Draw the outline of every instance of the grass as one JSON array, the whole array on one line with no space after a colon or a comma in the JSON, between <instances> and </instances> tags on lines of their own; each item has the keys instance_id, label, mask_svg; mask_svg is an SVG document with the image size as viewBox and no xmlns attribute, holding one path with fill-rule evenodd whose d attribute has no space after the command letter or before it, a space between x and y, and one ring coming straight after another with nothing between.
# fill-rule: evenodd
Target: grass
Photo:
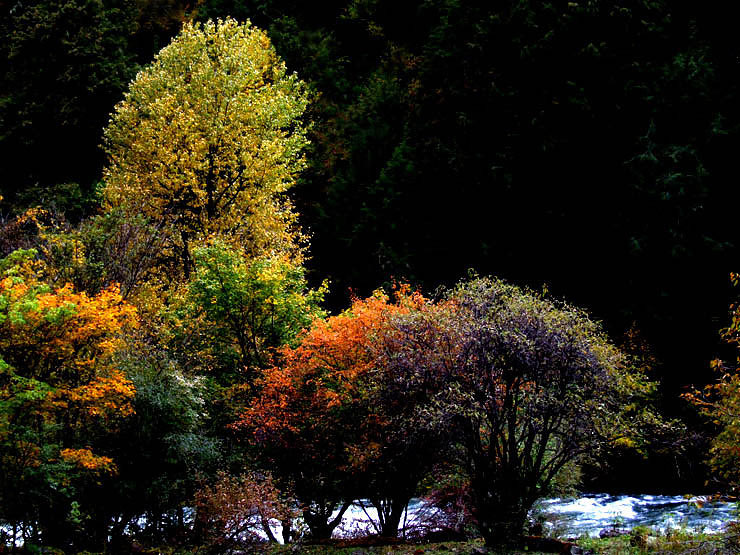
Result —
<instances>
[{"instance_id":1,"label":"grass","mask_svg":"<svg viewBox=\"0 0 740 555\"><path fill-rule=\"evenodd\" d=\"M383 546L359 547L300 546L295 552L291 546L274 546L267 552L271 555L285 555L295 553L310 555L328 554L335 555L395 554L406 555L419 555L426 554L433 555L471 554L483 547L483 542L480 538L464 542L445 542L425 544L403 544ZM488 553L539 555L545 555L541 552L533 551L496 551L492 550Z\"/></svg>"},{"instance_id":2,"label":"grass","mask_svg":"<svg viewBox=\"0 0 740 555\"><path fill-rule=\"evenodd\" d=\"M740 553L740 530L735 526L731 526L725 534L712 534L688 532L684 530L672 530L662 533L642 526L634 528L629 534L612 538L599 539L587 538L582 538L577 542L579 547L597 554L614 555L638 555L658 553L682 553L694 555L706 555L718 553Z\"/></svg>"},{"instance_id":3,"label":"grass","mask_svg":"<svg viewBox=\"0 0 740 555\"><path fill-rule=\"evenodd\" d=\"M740 527L731 527L726 534L691 533L683 530L672 530L664 533L655 531L646 527L637 527L628 534L611 538L599 538L581 537L575 543L587 553L610 555L646 555L658 553L672 553L698 555L706 555L718 553L740 553ZM464 542L446 542L426 544L404 544L384 546L361 547L303 546L268 546L263 553L271 555L286 555L296 553L311 555L327 554L336 555L356 555L387 554L416 555L426 554L433 555L470 554L482 549L483 545L481 538ZM490 554L540 555L545 552L525 550L508 550L488 550Z\"/></svg>"},{"instance_id":4,"label":"grass","mask_svg":"<svg viewBox=\"0 0 740 555\"><path fill-rule=\"evenodd\" d=\"M740 523L730 524L727 532L723 534L692 533L685 530L672 530L664 533L655 531L646 527L636 527L628 534L611 538L599 538L581 537L574 543L586 553L596 555L647 555L659 553L702 555L734 553L740 555ZM265 544L257 545L233 553L251 553L263 555L369 555L373 554L428 555L445 555L483 553L484 544L481 538L465 541L450 541L426 544L402 543L391 545L305 545L301 544L285 545ZM196 550L168 547L161 547L154 549L145 549L142 553L162 555L181 555L206 554L208 550ZM484 553L504 555L545 555L546 552L533 550L491 549ZM43 550L44 553L62 553Z\"/></svg>"}]
</instances>

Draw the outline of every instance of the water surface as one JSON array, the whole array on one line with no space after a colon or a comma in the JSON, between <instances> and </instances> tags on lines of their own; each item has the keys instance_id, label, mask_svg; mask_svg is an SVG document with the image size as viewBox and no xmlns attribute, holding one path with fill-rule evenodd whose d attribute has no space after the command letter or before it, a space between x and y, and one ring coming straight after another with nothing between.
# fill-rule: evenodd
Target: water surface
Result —
<instances>
[{"instance_id":1,"label":"water surface","mask_svg":"<svg viewBox=\"0 0 740 555\"><path fill-rule=\"evenodd\" d=\"M576 498L553 498L539 501L530 516L542 522L547 535L563 537L598 536L600 531L609 528L631 529L639 525L648 526L660 531L671 529L684 529L695 532L719 533L727 523L738 518L737 503L708 497L693 496L639 495L586 494ZM367 503L358 502L348 510L335 534L339 536L356 535L364 533L377 533L371 522L377 518L377 512ZM409 527L432 525L438 511L421 500L414 499L410 504L401 525Z\"/></svg>"},{"instance_id":2,"label":"water surface","mask_svg":"<svg viewBox=\"0 0 740 555\"><path fill-rule=\"evenodd\" d=\"M681 528L696 532L720 532L726 523L737 519L737 503L708 497L673 496L659 495L624 495L588 494L577 498L564 499L558 498L542 500L538 503L533 516L540 514L545 518L544 524L552 532L565 537L576 537L582 535L598 536L599 532L605 528L615 527L631 529L641 524L662 531Z\"/></svg>"}]
</instances>

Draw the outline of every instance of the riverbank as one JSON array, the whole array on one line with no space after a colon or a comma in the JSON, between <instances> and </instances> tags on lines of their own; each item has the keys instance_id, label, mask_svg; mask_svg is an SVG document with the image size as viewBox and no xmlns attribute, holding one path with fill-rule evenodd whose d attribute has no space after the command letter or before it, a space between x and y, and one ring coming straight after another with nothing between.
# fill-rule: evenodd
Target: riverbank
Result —
<instances>
[{"instance_id":1,"label":"riverbank","mask_svg":"<svg viewBox=\"0 0 740 555\"><path fill-rule=\"evenodd\" d=\"M313 545L300 543L287 545L266 543L219 551L224 553L266 555L385 555L389 554L408 555L543 555L555 553L579 555L650 555L660 553L689 553L696 555L740 553L740 524L732 523L722 534L693 533L682 529L664 532L644 527L639 527L614 537L596 538L584 536L573 541L564 541L547 538L529 537L526 545L519 549L487 549L480 538L463 541L450 541L429 543L392 541L392 543L383 542L377 537L332 540L329 544ZM207 547L197 548L162 546L155 548L146 548L134 545L130 552L156 555L191 555L215 552ZM18 551L5 551L0 546L0 553L44 553L48 555L65 555L63 551L47 548L34 548ZM87 552L83 555L95 555Z\"/></svg>"},{"instance_id":2,"label":"riverbank","mask_svg":"<svg viewBox=\"0 0 740 555\"><path fill-rule=\"evenodd\" d=\"M690 553L694 555L703 555L740 552L740 542L735 530L724 534L698 534L679 531L674 531L667 534L643 528L638 528L630 533L610 538L594 538L586 537L576 540L574 545L568 542L562 542L563 550L556 551L554 547L543 551L529 548L517 549L486 549L481 538L462 542L445 542L425 544L403 544L364 546L354 545L300 545L287 546L279 545L265 546L260 552L266 555L285 555L299 553L309 555L380 555L384 554L421 555L483 554L540 555L551 553L568 553L586 555L648 555L658 553Z\"/></svg>"},{"instance_id":3,"label":"riverbank","mask_svg":"<svg viewBox=\"0 0 740 555\"><path fill-rule=\"evenodd\" d=\"M285 555L299 553L310 555L364 555L379 554L421 555L484 554L541 555L552 553L568 553L584 555L648 555L658 553L690 553L694 555L703 555L729 553L740 553L740 531L736 525L731 525L725 533L719 534L696 533L679 530L664 532L644 527L638 527L624 534L613 537L601 538L583 537L571 542L560 542L560 549L555 541L543 550L533 549L531 545L520 549L485 549L482 539L453 542L396 544L392 545L359 545L357 541L352 545L341 544L331 545L295 545L291 546L277 545L265 546L261 552L267 555Z\"/></svg>"}]
</instances>

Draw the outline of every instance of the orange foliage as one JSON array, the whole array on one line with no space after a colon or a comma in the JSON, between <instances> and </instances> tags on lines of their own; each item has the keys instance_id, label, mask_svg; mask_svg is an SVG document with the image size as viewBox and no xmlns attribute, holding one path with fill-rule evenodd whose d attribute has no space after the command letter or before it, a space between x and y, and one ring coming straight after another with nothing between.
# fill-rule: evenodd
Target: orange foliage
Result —
<instances>
[{"instance_id":1,"label":"orange foliage","mask_svg":"<svg viewBox=\"0 0 740 555\"><path fill-rule=\"evenodd\" d=\"M127 416L133 412L130 402L134 395L133 384L119 371L110 366L110 356L120 347L122 330L137 326L136 309L123 301L117 286L112 286L91 297L84 293L74 292L69 284L54 291L43 291L34 295L32 291L37 284L18 281L10 277L0 281L0 294L8 299L10 306L16 305L20 317L6 319L0 343L3 352L34 353L30 364L27 360L22 368L11 359L5 360L21 375L42 381L53 387L48 399L55 408L67 409L74 405L81 408L84 413L93 416L107 415L115 411L121 416Z\"/></svg>"},{"instance_id":2,"label":"orange foliage","mask_svg":"<svg viewBox=\"0 0 740 555\"><path fill-rule=\"evenodd\" d=\"M108 473L112 474L116 472L116 467L111 458L102 456L97 456L89 449L64 449L59 453L64 461L72 463L81 468L87 470L102 473Z\"/></svg>"},{"instance_id":3,"label":"orange foliage","mask_svg":"<svg viewBox=\"0 0 740 555\"><path fill-rule=\"evenodd\" d=\"M133 413L134 384L114 365L113 355L122 344L124 332L136 326L138 322L135 308L123 300L117 286L112 286L93 296L74 291L70 284L53 290L39 278L40 270L32 256L21 254L14 266L7 268L0 282L0 375L5 377L0 383L0 442L12 447L15 453L31 452L23 446L19 436L26 425L32 427L37 418L49 424L49 432L59 436L38 440L63 444L89 442L92 421L108 426L113 418L127 417ZM64 448L60 453L62 458L83 469L110 472L115 470L112 460L95 454L89 449ZM24 456L25 466L35 466L41 461Z\"/></svg>"},{"instance_id":4,"label":"orange foliage","mask_svg":"<svg viewBox=\"0 0 740 555\"><path fill-rule=\"evenodd\" d=\"M85 370L93 366L96 360L111 355L120 345L121 339L119 333L123 327L136 325L136 309L131 305L124 303L117 286L111 286L92 298L83 293L74 293L71 285L67 284L53 292L38 295L38 310L28 313L27 324L39 332L54 331L41 346L41 355L67 360L81 370ZM58 317L63 321L53 321Z\"/></svg>"},{"instance_id":5,"label":"orange foliage","mask_svg":"<svg viewBox=\"0 0 740 555\"><path fill-rule=\"evenodd\" d=\"M38 346L42 357L49 356L61 360L73 361L79 367L89 367L89 361L76 359L81 350L85 349L89 359L109 356L120 344L120 333L123 328L137 326L136 309L124 301L117 285L113 285L91 298L84 292L74 293L71 283L52 291L27 275L24 279L13 276L0 280L0 295L8 300L9 312L16 311L21 317L3 322L7 327L3 334L6 341L13 341L15 346L21 343Z\"/></svg>"},{"instance_id":6,"label":"orange foliage","mask_svg":"<svg viewBox=\"0 0 740 555\"><path fill-rule=\"evenodd\" d=\"M72 405L76 405L82 408L85 413L90 416L107 416L113 414L122 417L129 416L134 413L130 401L135 396L135 389L132 382L127 379L119 370L112 370L109 376L103 377L96 377L86 384L73 388L60 387L52 396L54 405L60 408L68 408Z\"/></svg>"},{"instance_id":7,"label":"orange foliage","mask_svg":"<svg viewBox=\"0 0 740 555\"><path fill-rule=\"evenodd\" d=\"M396 291L396 301L392 303L386 294L379 292L364 300L356 299L348 311L325 320L315 320L310 330L304 332L297 347L285 347L279 352L284 363L265 370L259 383L262 392L233 427L252 429L257 436L264 434L298 434L303 429L320 427L327 414L336 409L361 402L363 396L362 379L372 367L373 361L371 349L372 338L393 316L422 308L427 302L422 295L405 286ZM370 420L376 420L372 415L365 415Z\"/></svg>"}]
</instances>

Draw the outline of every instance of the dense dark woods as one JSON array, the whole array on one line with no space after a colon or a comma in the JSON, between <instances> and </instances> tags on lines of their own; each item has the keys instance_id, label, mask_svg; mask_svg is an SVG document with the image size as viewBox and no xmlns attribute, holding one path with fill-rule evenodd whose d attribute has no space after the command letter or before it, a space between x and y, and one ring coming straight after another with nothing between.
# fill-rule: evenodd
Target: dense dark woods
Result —
<instances>
[{"instance_id":1,"label":"dense dark woods","mask_svg":"<svg viewBox=\"0 0 740 555\"><path fill-rule=\"evenodd\" d=\"M737 382L699 392L716 379L712 366L732 373L738 325L730 273L737 270L740 240L736 224L740 138L740 54L733 12L720 0L690 4L660 0L517 1L419 0L330 0L319 2L276 0L0 0L0 193L2 197L0 339L0 444L5 447L1 522L36 522L40 538L81 548L122 541L136 516L148 517L136 532L156 545L188 520L183 507L198 506L193 542L209 542L208 530L235 519L261 531L266 520L282 520L289 540L299 511L315 537L332 533L331 511L365 497L384 515L384 536L397 534L399 512L430 474L463 475L479 531L487 538L515 534L531 503L560 478L541 469L581 464L585 487L618 491L692 491L707 487L707 451L725 484L734 483L731 426ZM245 71L240 61L221 62L220 40L237 28L178 47L172 58L154 58L184 27L230 17L265 31L237 44L262 68L242 88L290 98L280 105L266 95L222 100L220 88L198 90L199 77L213 70L214 83ZM598 443L598 457L581 459L587 448L560 442L547 410L582 426L582 416L642 432ZM490 325L524 334L583 384L559 393L535 356L519 343L489 338L481 330ZM434 336L456 347L423 360L407 348ZM630 407L594 414L588 398L606 391ZM500 293L511 303L493 320L455 302L496 304ZM425 440L408 431L429 406L440 412ZM250 491L260 509L245 516L229 501L237 489ZM46 527L58 506L75 526L72 539ZM512 442L530 437L511 460L491 454L495 441ZM718 415L725 434L716 440L693 404ZM485 280L454 286L472 270L525 288ZM490 516L506 504L521 517L504 523ZM488 363L514 369L475 382ZM445 399L444 375L463 391ZM425 453L445 453L445 463L425 465ZM602 327L594 325L560 298L586 310ZM496 486L514 480L527 495ZM44 340L68 335L75 348ZM454 348L485 352L472 361ZM40 353L35 367L23 355L24 349ZM314 363L327 351L337 355L332 363ZM440 371L454 360L460 376ZM85 418L61 415L73 405ZM554 400L561 394L573 404L565 409ZM409 375L439 372L416 383ZM372 291L398 289L391 298ZM499 426L509 431L479 438ZM86 322L102 320L93 334ZM395 498L399 483L412 485Z\"/></svg>"}]
</instances>

